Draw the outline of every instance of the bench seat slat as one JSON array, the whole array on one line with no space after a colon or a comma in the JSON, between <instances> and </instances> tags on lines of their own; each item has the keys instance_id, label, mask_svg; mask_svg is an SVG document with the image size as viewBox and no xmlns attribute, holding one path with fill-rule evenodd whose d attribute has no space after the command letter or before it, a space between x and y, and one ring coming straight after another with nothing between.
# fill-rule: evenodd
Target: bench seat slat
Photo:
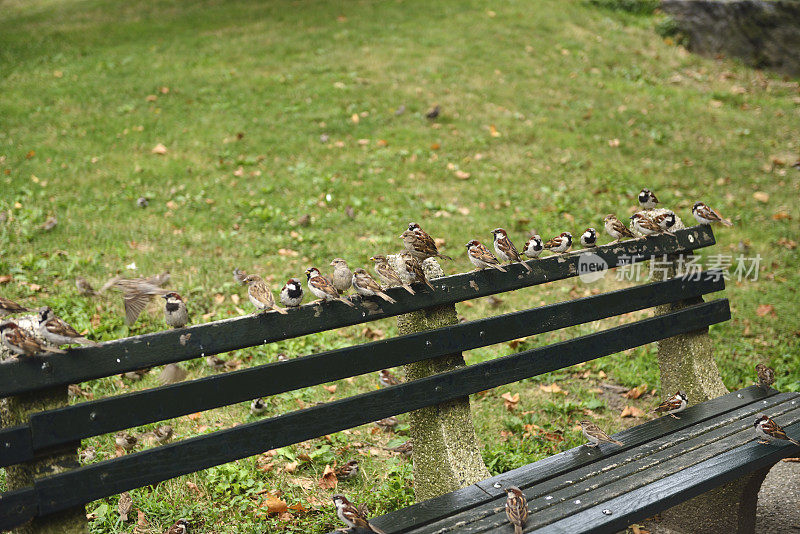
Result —
<instances>
[{"instance_id":1,"label":"bench seat slat","mask_svg":"<svg viewBox=\"0 0 800 534\"><path fill-rule=\"evenodd\" d=\"M12 427L5 428L0 431L0 467L10 466L34 459L34 451L31 439L30 427L26 425L20 425Z\"/></svg>"},{"instance_id":2,"label":"bench seat slat","mask_svg":"<svg viewBox=\"0 0 800 534\"><path fill-rule=\"evenodd\" d=\"M34 518L37 514L38 503L36 494L33 488L24 488L24 489L3 493L0 497L0 531L4 532L24 523Z\"/></svg>"},{"instance_id":3,"label":"bench seat slat","mask_svg":"<svg viewBox=\"0 0 800 534\"><path fill-rule=\"evenodd\" d=\"M80 468L37 480L35 486L40 499L40 513L47 514L134 488L145 486L185 474L253 455L267 450L317 437L383 418L428 406L606 355L668 337L695 330L729 319L730 313L727 299L719 299L570 340L469 366L445 373L268 419L243 425Z\"/></svg>"},{"instance_id":4,"label":"bench seat slat","mask_svg":"<svg viewBox=\"0 0 800 534\"><path fill-rule=\"evenodd\" d=\"M38 449L245 401L258 397L269 396L435 357L500 343L514 339L568 327L676 301L688 299L724 289L724 280L719 271L708 271L697 279L674 278L666 281L652 283L442 328L344 348L177 384L78 404L32 415L30 422L34 448Z\"/></svg>"},{"instance_id":5,"label":"bench seat slat","mask_svg":"<svg viewBox=\"0 0 800 534\"><path fill-rule=\"evenodd\" d=\"M774 390L764 391L755 385L690 407L680 414L680 419L662 417L620 432L614 436L625 443L624 447L601 445L602 457L598 461L598 455L584 447L577 447L495 476L477 483L489 497L485 498L481 505L505 496L504 488L510 485L517 485L524 488L538 483L544 493L558 489L556 478L583 469L594 462L601 463L613 457L605 454L619 452L623 457L634 458L638 455L633 450L667 435L680 439L680 436L692 436L692 427L700 423L715 427L734 418L738 419L743 414L750 414L790 399L792 394L779 394ZM432 512L441 508L428 506L428 500L375 519L375 524L390 533L406 532L416 528L426 532L422 527L440 521L445 524L451 516L453 522L462 521L469 517L469 513L461 514L455 510L436 515ZM468 508L479 506L473 502Z\"/></svg>"},{"instance_id":6,"label":"bench seat slat","mask_svg":"<svg viewBox=\"0 0 800 534\"><path fill-rule=\"evenodd\" d=\"M338 302L304 306L291 310L285 317L275 313L252 315L107 342L95 347L72 348L66 356L28 358L4 364L0 379L0 398L54 386L71 384L136 370L259 345L380 319L434 306L459 302L576 276L580 258L586 254L592 254L602 259L610 267L616 267L620 261L645 261L651 257L690 251L715 244L713 232L707 224L675 232L675 237L665 235L601 246L591 250L527 261L533 270L530 274L519 264L509 265L506 274L493 270L465 273L433 280L436 291L421 291L412 296L400 288L390 288L386 292L397 300L396 304L355 299L358 304L352 309ZM46 373L41 370L44 358L51 364Z\"/></svg>"}]
</instances>

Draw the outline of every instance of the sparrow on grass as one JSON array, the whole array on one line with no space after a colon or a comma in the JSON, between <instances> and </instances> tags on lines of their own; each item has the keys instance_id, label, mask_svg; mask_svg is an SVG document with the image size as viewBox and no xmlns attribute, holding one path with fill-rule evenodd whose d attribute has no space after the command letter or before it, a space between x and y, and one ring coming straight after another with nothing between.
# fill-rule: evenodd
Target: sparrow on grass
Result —
<instances>
[{"instance_id":1,"label":"sparrow on grass","mask_svg":"<svg viewBox=\"0 0 800 534\"><path fill-rule=\"evenodd\" d=\"M30 310L11 300L1 297L0 298L0 317L13 314L26 312L30 311Z\"/></svg>"},{"instance_id":2,"label":"sparrow on grass","mask_svg":"<svg viewBox=\"0 0 800 534\"><path fill-rule=\"evenodd\" d=\"M125 431L118 431L115 436L115 444L127 452L129 452L135 448L138 442L137 438Z\"/></svg>"},{"instance_id":3,"label":"sparrow on grass","mask_svg":"<svg viewBox=\"0 0 800 534\"><path fill-rule=\"evenodd\" d=\"M128 515L131 511L133 502L131 496L128 492L124 492L119 495L118 506L118 512L120 521L125 522L128 520Z\"/></svg>"},{"instance_id":4,"label":"sparrow on grass","mask_svg":"<svg viewBox=\"0 0 800 534\"><path fill-rule=\"evenodd\" d=\"M505 504L505 512L509 521L514 527L514 534L522 534L524 526L527 520L529 511L528 511L526 498L520 489L515 486L509 486L506 490L507 498Z\"/></svg>"},{"instance_id":5,"label":"sparrow on grass","mask_svg":"<svg viewBox=\"0 0 800 534\"><path fill-rule=\"evenodd\" d=\"M189 525L188 521L184 519L180 519L172 526L170 528L165 534L188 534Z\"/></svg>"},{"instance_id":6,"label":"sparrow on grass","mask_svg":"<svg viewBox=\"0 0 800 534\"><path fill-rule=\"evenodd\" d=\"M680 419L675 414L685 410L688 404L688 399L685 393L679 390L676 394L665 400L657 407L652 411L655 413L664 413L676 419Z\"/></svg>"},{"instance_id":7,"label":"sparrow on grass","mask_svg":"<svg viewBox=\"0 0 800 534\"><path fill-rule=\"evenodd\" d=\"M397 385L402 382L392 373L387 369L382 369L379 373L379 384L384 387L388 387Z\"/></svg>"},{"instance_id":8,"label":"sparrow on grass","mask_svg":"<svg viewBox=\"0 0 800 534\"><path fill-rule=\"evenodd\" d=\"M267 411L267 405L266 401L262 398L256 398L251 402L250 411L251 415L260 415Z\"/></svg>"},{"instance_id":9,"label":"sparrow on grass","mask_svg":"<svg viewBox=\"0 0 800 534\"><path fill-rule=\"evenodd\" d=\"M89 282L84 278L80 276L76 276L75 285L80 295L92 296L97 295L97 293Z\"/></svg>"},{"instance_id":10,"label":"sparrow on grass","mask_svg":"<svg viewBox=\"0 0 800 534\"><path fill-rule=\"evenodd\" d=\"M359 464L357 460L350 460L340 467L334 468L334 473L338 479L343 480L352 478L358 475L359 471Z\"/></svg>"}]
</instances>

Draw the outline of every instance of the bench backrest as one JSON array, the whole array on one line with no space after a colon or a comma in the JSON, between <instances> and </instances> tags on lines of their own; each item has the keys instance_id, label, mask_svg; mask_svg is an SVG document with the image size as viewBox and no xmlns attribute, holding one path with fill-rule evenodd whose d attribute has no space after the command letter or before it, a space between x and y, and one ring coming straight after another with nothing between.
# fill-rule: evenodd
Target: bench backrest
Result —
<instances>
[{"instance_id":1,"label":"bench backrest","mask_svg":"<svg viewBox=\"0 0 800 534\"><path fill-rule=\"evenodd\" d=\"M516 353L421 379L249 423L36 479L33 486L0 495L0 529L11 528L35 516L51 514L104 497L385 418L468 395L725 321L731 316L726 298L659 315L543 347ZM95 400L32 414L27 424L0 430L0 467L24 463L82 439L431 358L456 353L665 304L691 299L725 288L721 275L712 272L689 278L675 278L512 313L315 354L152 389ZM397 304L357 300L354 309L337 302L304 306L283 315L273 313L242 317L104 343L100 346L72 349L64 356L27 358L0 366L0 397L17 395L296 337L442 305L459 302L576 276L582 252L530 261L530 274L520 265L509 265L506 273L492 270L467 273L433 280L435 291L419 291L414 297L400 288L386 290ZM714 236L708 225L678 231L675 237L662 236L599 247L591 251L611 268L627 262L684 253L714 244Z\"/></svg>"}]
</instances>

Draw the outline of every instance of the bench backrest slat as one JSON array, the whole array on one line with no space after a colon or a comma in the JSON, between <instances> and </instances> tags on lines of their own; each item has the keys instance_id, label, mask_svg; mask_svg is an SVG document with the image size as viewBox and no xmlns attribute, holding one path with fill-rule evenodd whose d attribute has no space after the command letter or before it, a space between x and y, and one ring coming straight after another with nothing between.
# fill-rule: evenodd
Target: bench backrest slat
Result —
<instances>
[{"instance_id":1,"label":"bench backrest slat","mask_svg":"<svg viewBox=\"0 0 800 534\"><path fill-rule=\"evenodd\" d=\"M436 404L652 342L703 328L731 318L727 299L719 299L566 341L510 355L418 380L224 430L80 468L37 480L35 484L41 514L48 514L103 497L257 454L266 450L318 437L385 417Z\"/></svg>"},{"instance_id":2,"label":"bench backrest slat","mask_svg":"<svg viewBox=\"0 0 800 534\"><path fill-rule=\"evenodd\" d=\"M459 302L576 276L583 252L528 261L534 272L528 273L520 263L507 266L508 273L486 270L439 278L432 282L437 291L422 290L413 296L398 287L387 290L398 304L376 303L372 300L360 301L358 306L351 308L337 302L316 306L306 306L290 311L288 317L272 313L247 316L104 343L98 346L71 349L66 357L26 358L0 366L0 397L14 395L60 385L67 385L136 370L278 341L398 315L434 306ZM698 226L677 232L675 237L665 235L598 247L590 251L612 268L624 261L643 261L655 256L692 251L715 244L713 232L708 226Z\"/></svg>"},{"instance_id":3,"label":"bench backrest slat","mask_svg":"<svg viewBox=\"0 0 800 534\"><path fill-rule=\"evenodd\" d=\"M697 277L672 279L638 286L446 327L335 350L158 388L81 403L62 408L33 414L30 419L30 437L20 445L41 449L86 438L249 400L258 397L269 396L426 359L464 351L594 321L722 290L724 281L720 271L709 271ZM20 460L6 462L5 458L0 458L0 466L14 464ZM4 438L4 431L0 431L0 444Z\"/></svg>"}]
</instances>

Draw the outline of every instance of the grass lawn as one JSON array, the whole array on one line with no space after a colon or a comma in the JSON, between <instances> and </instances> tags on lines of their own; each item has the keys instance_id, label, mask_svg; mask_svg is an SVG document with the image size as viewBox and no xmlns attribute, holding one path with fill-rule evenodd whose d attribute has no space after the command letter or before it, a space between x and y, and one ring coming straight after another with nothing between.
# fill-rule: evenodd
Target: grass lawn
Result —
<instances>
[{"instance_id":1,"label":"grass lawn","mask_svg":"<svg viewBox=\"0 0 800 534\"><path fill-rule=\"evenodd\" d=\"M443 266L450 273L469 270L462 245L474 237L490 243L490 229L503 225L519 245L534 228L545 237L601 226L605 213L631 214L639 188L647 186L689 223L692 202L702 199L735 221L733 229L717 229L719 244L706 254L762 256L758 280L728 283L734 320L711 329L724 382L730 389L752 384L754 363L764 359L776 368L778 389L800 391L800 330L797 299L800 172L791 167L800 150L800 89L797 81L745 68L733 61L699 58L654 32L661 17L610 10L577 1L506 2L491 6L474 0L321 2L207 1L5 0L0 3L0 213L0 274L13 276L0 285L0 294L32 306L46 303L93 339L107 340L165 328L155 308L130 329L123 324L120 298L79 297L73 279L81 274L98 286L116 272L132 277L171 270L173 287L187 298L195 322L225 318L250 309L244 291L230 278L233 267L263 274L277 291L287 278L340 256L359 267L373 254L398 250L400 231L413 219L445 242L444 251L457 259ZM378 515L413 501L411 464L380 449L403 439L364 427L131 492L143 517L137 533L160 533L179 517L191 517L197 532L325 532L338 526L327 491L316 487L325 465L360 458L364 475L337 488ZM605 383L658 389L654 345L473 397L475 424L491 471L500 472L583 442L574 426L588 408L612 431L642 421L618 417L625 404L649 409L657 401L649 392L633 402L598 387ZM353 327L225 355L247 366L276 360L279 351L293 357L396 333L393 320ZM570 298L619 284L612 279L593 287L571 280L457 306L467 320ZM276 397L269 415L376 387L375 375L340 382L335 395L320 387ZM179 438L210 432L251 418L245 403L173 421ZM470 363L591 331L592 324L466 354ZM90 504L93 533L132 532L116 518L116 497ZM137 384L114 377L82 385L94 398L156 385L155 372ZM271 492L295 507L283 516L265 514L259 502ZM112 435L85 441L102 457L114 454ZM521 394L515 412L506 411L500 395L507 391ZM210 373L201 360L187 363L191 378ZM430 122L423 114L438 103L442 117ZM567 394L545 392L539 387L556 382ZM52 214L58 225L48 232L39 227ZM150 199L148 208L136 208L140 196Z\"/></svg>"}]
</instances>

